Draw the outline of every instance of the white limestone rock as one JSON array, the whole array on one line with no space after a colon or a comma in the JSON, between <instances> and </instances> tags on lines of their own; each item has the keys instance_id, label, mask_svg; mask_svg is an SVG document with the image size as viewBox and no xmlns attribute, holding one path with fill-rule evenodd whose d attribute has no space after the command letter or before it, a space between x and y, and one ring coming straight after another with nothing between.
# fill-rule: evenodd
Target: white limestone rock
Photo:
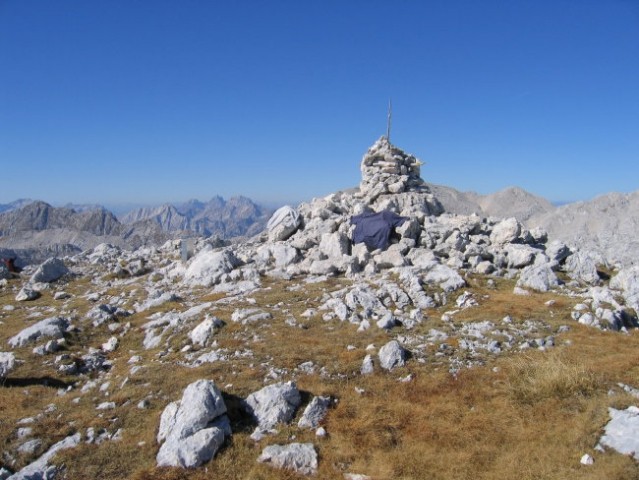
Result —
<instances>
[{"instance_id":1,"label":"white limestone rock","mask_svg":"<svg viewBox=\"0 0 639 480\"><path fill-rule=\"evenodd\" d=\"M0 352L0 379L6 378L10 371L14 369L15 363L15 355L11 352Z\"/></svg>"},{"instance_id":2,"label":"white limestone rock","mask_svg":"<svg viewBox=\"0 0 639 480\"><path fill-rule=\"evenodd\" d=\"M583 465L589 466L594 464L594 460L592 456L588 454L585 454L581 457L580 462Z\"/></svg>"},{"instance_id":3,"label":"white limestone rock","mask_svg":"<svg viewBox=\"0 0 639 480\"><path fill-rule=\"evenodd\" d=\"M515 268L519 269L531 265L535 260L535 258L539 250L533 248L527 245L517 244L507 244L503 249L507 256L508 268Z\"/></svg>"},{"instance_id":4,"label":"white limestone rock","mask_svg":"<svg viewBox=\"0 0 639 480\"><path fill-rule=\"evenodd\" d=\"M103 344L102 345L102 350L105 352L112 352L116 350L119 344L117 337L113 336L115 337L111 337L108 341Z\"/></svg>"},{"instance_id":5,"label":"white limestone rock","mask_svg":"<svg viewBox=\"0 0 639 480\"><path fill-rule=\"evenodd\" d=\"M527 266L529 267L523 269L515 286L521 289L530 288L541 292L545 292L549 290L553 287L559 286L559 280L549 264Z\"/></svg>"},{"instance_id":6,"label":"white limestone rock","mask_svg":"<svg viewBox=\"0 0 639 480\"><path fill-rule=\"evenodd\" d=\"M35 289L29 284L23 286L15 298L16 301L29 301L34 300L40 297L40 292Z\"/></svg>"},{"instance_id":7,"label":"white limestone rock","mask_svg":"<svg viewBox=\"0 0 639 480\"><path fill-rule=\"evenodd\" d=\"M41 264L30 278L29 283L49 283L54 281L69 273L68 269L62 260L58 258L50 258Z\"/></svg>"},{"instance_id":8,"label":"white limestone rock","mask_svg":"<svg viewBox=\"0 0 639 480\"><path fill-rule=\"evenodd\" d=\"M639 312L639 264L631 267L620 270L618 274L613 277L610 282L610 287L616 289L622 290L626 304L637 312Z\"/></svg>"},{"instance_id":9,"label":"white limestone rock","mask_svg":"<svg viewBox=\"0 0 639 480\"><path fill-rule=\"evenodd\" d=\"M216 326L220 324L221 321L215 317L207 317L194 328L188 335L191 341L195 344L201 346L205 346L210 338L214 331Z\"/></svg>"},{"instance_id":10,"label":"white limestone rock","mask_svg":"<svg viewBox=\"0 0 639 480\"><path fill-rule=\"evenodd\" d=\"M221 281L224 276L240 265L240 261L231 250L221 250L223 251L204 250L199 253L193 258L184 275L184 280L188 285L209 287L215 285Z\"/></svg>"},{"instance_id":11,"label":"white limestone rock","mask_svg":"<svg viewBox=\"0 0 639 480\"><path fill-rule=\"evenodd\" d=\"M272 263L275 268L285 268L297 262L300 258L299 251L292 246L282 243L276 243L274 244L266 244L257 249L256 256L256 260L260 261L268 265Z\"/></svg>"},{"instance_id":12,"label":"white limestone rock","mask_svg":"<svg viewBox=\"0 0 639 480\"><path fill-rule=\"evenodd\" d=\"M65 438L52 446L40 457L35 461L31 463L10 477L13 480L42 480L55 478L58 468L48 463L59 451L75 447L80 444L81 438L81 433L76 434Z\"/></svg>"},{"instance_id":13,"label":"white limestone rock","mask_svg":"<svg viewBox=\"0 0 639 480\"><path fill-rule=\"evenodd\" d=\"M350 255L351 243L347 236L339 232L332 233L325 233L321 235L319 247L321 253L330 259L341 259L345 255Z\"/></svg>"},{"instance_id":14,"label":"white limestone rock","mask_svg":"<svg viewBox=\"0 0 639 480\"><path fill-rule=\"evenodd\" d=\"M61 317L50 317L26 328L13 337L9 339L8 343L13 348L25 346L26 344L35 342L42 337L52 337L55 339L63 337L64 333L69 325L68 319Z\"/></svg>"},{"instance_id":15,"label":"white limestone rock","mask_svg":"<svg viewBox=\"0 0 639 480\"><path fill-rule=\"evenodd\" d=\"M168 404L161 417L158 441L164 440L157 455L156 460L158 466L176 466L186 468L196 467L210 460L217 452L223 443L226 436L231 434L228 419L225 414L227 410L220 391L212 380L199 380L187 386L180 401Z\"/></svg>"},{"instance_id":16,"label":"white limestone rock","mask_svg":"<svg viewBox=\"0 0 639 480\"><path fill-rule=\"evenodd\" d=\"M374 364L372 356L369 354L367 354L364 359L361 366L360 373L363 375L369 375L374 373Z\"/></svg>"},{"instance_id":17,"label":"white limestone rock","mask_svg":"<svg viewBox=\"0 0 639 480\"><path fill-rule=\"evenodd\" d=\"M312 475L317 472L318 464L318 457L313 444L309 443L304 444L298 443L292 443L287 445L271 445L265 448L258 458L258 462L263 463L268 463L277 468L291 470L297 473L308 475Z\"/></svg>"},{"instance_id":18,"label":"white limestone rock","mask_svg":"<svg viewBox=\"0 0 639 480\"><path fill-rule=\"evenodd\" d=\"M331 404L331 397L316 396L306 407L298 423L298 427L303 428L315 429L319 427L320 424L326 415Z\"/></svg>"},{"instance_id":19,"label":"white limestone rock","mask_svg":"<svg viewBox=\"0 0 639 480\"><path fill-rule=\"evenodd\" d=\"M609 414L611 419L604 428L604 433L599 442L602 446L611 448L622 454L633 456L635 460L639 461L639 407L631 406L624 410L619 410L612 408L608 408Z\"/></svg>"},{"instance_id":20,"label":"white limestone rock","mask_svg":"<svg viewBox=\"0 0 639 480\"><path fill-rule=\"evenodd\" d=\"M600 279L597 270L598 257L589 252L580 250L567 257L565 261L564 268L574 280L580 281L592 285L600 284Z\"/></svg>"},{"instance_id":21,"label":"white limestone rock","mask_svg":"<svg viewBox=\"0 0 639 480\"><path fill-rule=\"evenodd\" d=\"M387 370L391 370L397 367L400 367L405 365L406 352L397 340L392 340L380 348L379 353L380 366Z\"/></svg>"},{"instance_id":22,"label":"white limestone rock","mask_svg":"<svg viewBox=\"0 0 639 480\"><path fill-rule=\"evenodd\" d=\"M552 261L559 263L561 263L572 253L569 247L559 240L555 240L546 245L546 254L550 259Z\"/></svg>"},{"instance_id":23,"label":"white limestone rock","mask_svg":"<svg viewBox=\"0 0 639 480\"><path fill-rule=\"evenodd\" d=\"M267 430L272 428L278 423L286 423L290 421L301 402L300 394L295 383L290 381L285 383L279 383L267 386L258 391L251 394L246 398L245 403L246 409L256 420L260 429Z\"/></svg>"},{"instance_id":24,"label":"white limestone rock","mask_svg":"<svg viewBox=\"0 0 639 480\"><path fill-rule=\"evenodd\" d=\"M502 245L514 242L520 235L522 231L522 225L513 217L505 219L495 225L490 235L490 240L493 245Z\"/></svg>"},{"instance_id":25,"label":"white limestone rock","mask_svg":"<svg viewBox=\"0 0 639 480\"><path fill-rule=\"evenodd\" d=\"M466 286L465 280L461 277L457 271L443 264L437 264L430 269L422 279L427 283L432 283L437 284L446 292L451 292Z\"/></svg>"},{"instance_id":26,"label":"white limestone rock","mask_svg":"<svg viewBox=\"0 0 639 480\"><path fill-rule=\"evenodd\" d=\"M282 241L287 239L296 232L301 225L302 221L300 214L296 210L289 206L285 205L274 212L273 214L267 223L266 227L270 241Z\"/></svg>"},{"instance_id":27,"label":"white limestone rock","mask_svg":"<svg viewBox=\"0 0 639 480\"><path fill-rule=\"evenodd\" d=\"M233 312L231 319L234 322L238 322L244 325L261 322L267 321L271 319L272 317L271 313L270 313L258 308L250 308L246 309L238 309Z\"/></svg>"},{"instance_id":28,"label":"white limestone rock","mask_svg":"<svg viewBox=\"0 0 639 480\"><path fill-rule=\"evenodd\" d=\"M374 256L374 259L378 267L382 269L397 267L401 267L407 265L407 261L404 256L396 249L390 248Z\"/></svg>"}]
</instances>

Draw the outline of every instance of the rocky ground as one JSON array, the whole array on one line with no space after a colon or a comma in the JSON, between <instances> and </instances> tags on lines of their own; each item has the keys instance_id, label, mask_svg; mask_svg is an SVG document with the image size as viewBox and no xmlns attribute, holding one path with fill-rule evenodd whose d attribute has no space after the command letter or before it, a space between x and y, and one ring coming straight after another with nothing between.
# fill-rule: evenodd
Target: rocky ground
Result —
<instances>
[{"instance_id":1,"label":"rocky ground","mask_svg":"<svg viewBox=\"0 0 639 480\"><path fill-rule=\"evenodd\" d=\"M420 161L380 139L363 157L361 187L276 212L266 232L244 243L220 248L198 241L185 262L180 240L130 252L108 244L24 270L19 276L0 269L0 343L2 478L296 478L310 475L319 478L536 478L635 478L639 471L634 459L639 378L637 320L639 308L639 269L609 270L588 252L550 241L542 229L528 230L516 220L445 214L437 197L420 178ZM407 218L390 247L382 251L353 243L352 215L387 209Z\"/></svg>"}]
</instances>

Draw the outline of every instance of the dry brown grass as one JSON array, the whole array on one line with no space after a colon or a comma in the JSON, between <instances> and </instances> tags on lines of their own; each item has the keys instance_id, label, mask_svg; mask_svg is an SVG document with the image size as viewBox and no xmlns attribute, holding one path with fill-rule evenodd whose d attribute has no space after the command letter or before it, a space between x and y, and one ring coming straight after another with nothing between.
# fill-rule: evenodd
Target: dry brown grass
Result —
<instances>
[{"instance_id":1,"label":"dry brown grass","mask_svg":"<svg viewBox=\"0 0 639 480\"><path fill-rule=\"evenodd\" d=\"M400 331L388 333L374 327L363 333L347 322L299 317L305 309L319 305L322 294L345 287L343 279L306 285L300 290L289 291L292 282L264 279L268 288L252 295L257 305L273 312L274 320L246 328L230 321L234 308L253 306L245 301L213 306L210 312L227 323L215 336L218 346L228 351L251 350L254 356L188 368L179 350L186 342L186 332L179 332L169 341L172 348L142 349L142 326L152 312L187 310L184 302L172 302L122 320L133 327L110 356L114 366L98 383L109 381L108 396L96 388L82 395L77 387L61 397L56 386L46 386L36 380L46 377L69 384L87 379L61 376L53 365L42 367L42 358L34 359L29 346L15 351L23 361L0 391L0 438L3 450L12 452L19 443L15 435L18 419L39 414L52 403L57 409L42 416L34 426L34 436L47 440L42 449L76 430L85 433L88 427L103 428L112 433L121 427L124 431L122 441L83 446L58 454L58 461L66 464L66 479L97 479L172 480L213 478L226 479L295 479L301 476L257 464L256 458L266 444L313 441L321 459L317 479L342 478L343 472L364 473L375 479L602 479L639 479L639 466L631 459L612 452L592 453L606 419L608 406L627 407L634 400L625 394L607 395L619 381L639 387L639 335L600 332L573 323L568 315L576 300L553 294L535 294L528 297L512 296L513 281L497 280L497 289L489 288L482 277L474 277L469 287L481 304L454 316L455 324L484 320L498 322L508 314L517 325L531 319L543 323L553 333L560 325L571 324L571 331L557 337L557 347L548 351L526 351L484 356L484 364L451 376L444 360L435 357L433 347L423 353L426 362L409 361L406 367L363 377L358 374L367 344L381 346ZM167 403L180 398L186 385L200 378L211 378L222 388L235 434L213 460L199 469L187 470L155 467L156 437L160 414ZM276 379L265 380L270 370L282 371L281 381L295 378L306 402L313 395L330 395L338 400L324 422L329 436L321 440L294 425L280 426L278 434L256 445L249 437L253 428L240 407L240 399ZM17 310L2 313L1 343L33 321L29 316L37 311L41 320L49 306L61 307L49 295L28 304L16 304L12 290L0 290L0 306L15 305ZM85 328L69 339L68 353L75 354L88 345L98 346L112 335L106 327ZM81 297L93 287L80 277L63 288L75 295L63 308L80 318L92 307ZM428 320L409 333L417 336L433 328L445 328L439 317L454 307L450 305L427 312ZM329 376L310 375L294 371L299 364L311 360ZM145 368L133 376L127 361L134 354L140 355ZM104 297L140 287L114 283ZM201 302L219 300L222 295L203 290L196 292ZM597 459L592 467L581 466L578 458L589 452ZM116 409L99 412L94 407L102 401L115 401ZM144 398L150 401L148 409L137 409L137 403ZM285 324L289 315L298 319L297 328ZM397 381L410 373L413 379L407 383ZM20 457L14 469L29 461Z\"/></svg>"}]
</instances>

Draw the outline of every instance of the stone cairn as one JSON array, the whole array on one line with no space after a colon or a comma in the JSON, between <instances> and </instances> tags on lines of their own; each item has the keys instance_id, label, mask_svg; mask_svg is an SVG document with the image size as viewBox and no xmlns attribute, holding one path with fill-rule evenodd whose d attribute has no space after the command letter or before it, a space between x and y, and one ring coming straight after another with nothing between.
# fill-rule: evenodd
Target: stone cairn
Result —
<instances>
[{"instance_id":1,"label":"stone cairn","mask_svg":"<svg viewBox=\"0 0 639 480\"><path fill-rule=\"evenodd\" d=\"M362 179L360 185L360 191L375 199L382 194L396 194L408 191L414 191L423 192L429 190L420 176L420 168L422 164L415 156L411 155L392 145L384 135L371 146L363 157L361 165Z\"/></svg>"},{"instance_id":2,"label":"stone cairn","mask_svg":"<svg viewBox=\"0 0 639 480\"><path fill-rule=\"evenodd\" d=\"M387 209L406 216L417 214L421 219L425 215L438 215L443 213L443 208L439 202L432 194L420 174L422 162L412 155L391 144L386 136L381 136L368 150L361 161L361 169L362 177L358 192L355 196L362 200L368 207L376 211Z\"/></svg>"}]
</instances>

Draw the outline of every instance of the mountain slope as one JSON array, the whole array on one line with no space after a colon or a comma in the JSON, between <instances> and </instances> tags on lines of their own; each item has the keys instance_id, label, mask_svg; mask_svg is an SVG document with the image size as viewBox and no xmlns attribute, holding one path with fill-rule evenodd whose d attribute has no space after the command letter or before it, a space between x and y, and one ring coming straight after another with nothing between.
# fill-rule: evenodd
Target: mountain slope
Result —
<instances>
[{"instance_id":1,"label":"mountain slope","mask_svg":"<svg viewBox=\"0 0 639 480\"><path fill-rule=\"evenodd\" d=\"M207 236L218 236L222 238L231 238L241 236L251 236L260 232L264 227L272 211L258 205L247 197L240 196L231 198L227 201L219 196L215 196L206 204L193 199L181 205L166 204L155 208L143 208L135 210L122 217L122 223L127 224L144 220L150 220L157 224L164 232L174 232L180 230L190 230L200 235Z\"/></svg>"},{"instance_id":2,"label":"mountain slope","mask_svg":"<svg viewBox=\"0 0 639 480\"><path fill-rule=\"evenodd\" d=\"M535 215L528 220L528 226L533 227L540 226L548 231L550 238L556 238L576 247L597 251L613 264L619 264L628 265L637 263L637 252L639 252L639 190L630 194L612 193L600 196L590 201L567 204L548 212Z\"/></svg>"}]
</instances>

